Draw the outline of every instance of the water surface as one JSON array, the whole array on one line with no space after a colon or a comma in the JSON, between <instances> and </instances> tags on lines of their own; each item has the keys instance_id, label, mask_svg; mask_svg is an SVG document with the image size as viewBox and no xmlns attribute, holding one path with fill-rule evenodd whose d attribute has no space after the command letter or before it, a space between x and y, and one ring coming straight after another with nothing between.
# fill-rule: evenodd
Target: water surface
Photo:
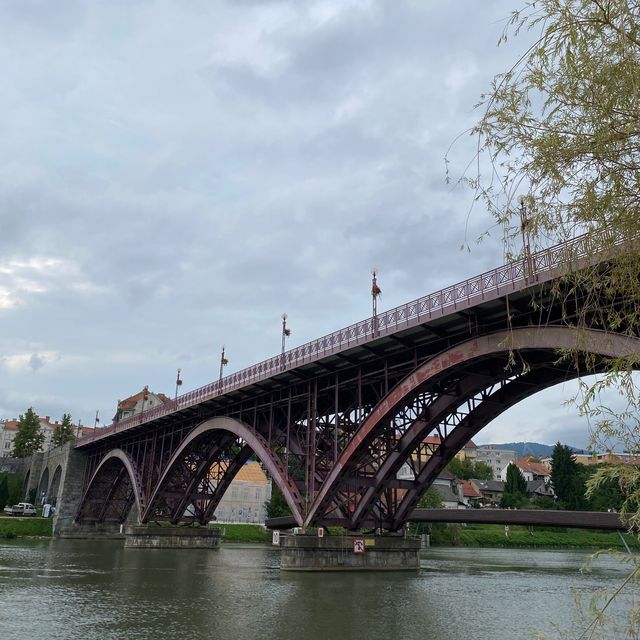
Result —
<instances>
[{"instance_id":1,"label":"water surface","mask_svg":"<svg viewBox=\"0 0 640 640\"><path fill-rule=\"evenodd\" d=\"M42 639L88 640L130 638L136 640L222 638L233 640L278 640L370 639L505 640L531 638L533 632L544 632L559 638L553 627L569 630L580 626L573 597L619 584L628 568L612 558L598 559L591 573L580 572L588 555L584 552L488 549L432 549L423 555L420 571L408 573L280 573L278 551L267 546L225 545L219 550L154 550L124 549L121 542L51 541L19 541L0 541L0 636L3 640Z\"/></svg>"}]
</instances>

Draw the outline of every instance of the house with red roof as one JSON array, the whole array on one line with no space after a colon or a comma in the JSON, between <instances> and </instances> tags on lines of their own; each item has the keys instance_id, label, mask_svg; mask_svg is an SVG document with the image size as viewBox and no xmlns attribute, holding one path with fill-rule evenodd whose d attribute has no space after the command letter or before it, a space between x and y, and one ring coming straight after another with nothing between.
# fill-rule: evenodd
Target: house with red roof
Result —
<instances>
[{"instance_id":1,"label":"house with red roof","mask_svg":"<svg viewBox=\"0 0 640 640\"><path fill-rule=\"evenodd\" d=\"M526 481L530 482L536 480L542 479L546 481L550 481L551 472L544 464L533 459L533 456L526 456L508 464L515 464L520 470ZM501 479L506 482L507 470L509 465L507 465L501 473Z\"/></svg>"},{"instance_id":2,"label":"house with red roof","mask_svg":"<svg viewBox=\"0 0 640 640\"><path fill-rule=\"evenodd\" d=\"M146 385L141 391L123 400L118 400L116 413L112 421L116 423L126 418L160 406L174 403L169 397L162 393L155 393L150 391Z\"/></svg>"}]
</instances>

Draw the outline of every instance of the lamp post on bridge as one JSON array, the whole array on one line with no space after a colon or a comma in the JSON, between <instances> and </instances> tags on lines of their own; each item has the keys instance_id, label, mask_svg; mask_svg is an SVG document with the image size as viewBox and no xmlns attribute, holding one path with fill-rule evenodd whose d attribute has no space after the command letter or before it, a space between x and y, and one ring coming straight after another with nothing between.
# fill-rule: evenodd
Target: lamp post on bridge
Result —
<instances>
[{"instance_id":1,"label":"lamp post on bridge","mask_svg":"<svg viewBox=\"0 0 640 640\"><path fill-rule=\"evenodd\" d=\"M225 355L225 346L223 346L222 349L220 362L219 377L219 381L221 381L223 377L223 371L224 367L228 364L228 360Z\"/></svg>"},{"instance_id":2,"label":"lamp post on bridge","mask_svg":"<svg viewBox=\"0 0 640 640\"><path fill-rule=\"evenodd\" d=\"M177 402L178 390L180 386L182 386L183 381L182 380L180 376L181 372L181 368L177 368L177 374L175 386L175 391L174 400L177 410Z\"/></svg>"},{"instance_id":3,"label":"lamp post on bridge","mask_svg":"<svg viewBox=\"0 0 640 640\"><path fill-rule=\"evenodd\" d=\"M282 325L281 348L281 368L284 369L285 365L285 352L286 338L291 335L291 330L287 326L286 322L288 317L286 313L282 313Z\"/></svg>"},{"instance_id":4,"label":"lamp post on bridge","mask_svg":"<svg viewBox=\"0 0 640 640\"><path fill-rule=\"evenodd\" d=\"M520 207L519 211L521 226L520 224L521 231L524 257L525 267L525 279L533 278L534 273L532 257L531 256L531 252L529 235L530 221L527 216L527 210L525 202L525 196L520 196Z\"/></svg>"},{"instance_id":5,"label":"lamp post on bridge","mask_svg":"<svg viewBox=\"0 0 640 640\"><path fill-rule=\"evenodd\" d=\"M371 294L372 296L372 336L375 337L378 332L377 305L377 297L381 294L381 290L377 283L377 270L374 266L371 270L372 278Z\"/></svg>"}]
</instances>

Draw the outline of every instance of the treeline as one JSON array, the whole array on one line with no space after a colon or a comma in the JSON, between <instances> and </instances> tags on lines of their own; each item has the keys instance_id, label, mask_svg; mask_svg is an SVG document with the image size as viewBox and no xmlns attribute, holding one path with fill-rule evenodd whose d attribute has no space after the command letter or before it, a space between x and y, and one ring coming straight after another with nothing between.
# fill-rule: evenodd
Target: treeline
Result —
<instances>
[{"instance_id":1,"label":"treeline","mask_svg":"<svg viewBox=\"0 0 640 640\"><path fill-rule=\"evenodd\" d=\"M24 414L19 416L17 424L17 433L13 443L13 450L11 455L16 458L25 458L42 449L45 439L45 435L40 423L40 419L31 406ZM54 447L61 446L75 439L75 431L70 414L65 413L62 418L61 423L54 426L52 438L52 444Z\"/></svg>"}]
</instances>

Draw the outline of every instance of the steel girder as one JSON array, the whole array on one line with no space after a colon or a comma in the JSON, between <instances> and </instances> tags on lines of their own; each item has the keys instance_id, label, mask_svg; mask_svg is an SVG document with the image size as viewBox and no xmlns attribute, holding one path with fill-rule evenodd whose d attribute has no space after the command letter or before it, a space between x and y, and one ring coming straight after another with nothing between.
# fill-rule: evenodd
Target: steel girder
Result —
<instances>
[{"instance_id":1,"label":"steel girder","mask_svg":"<svg viewBox=\"0 0 640 640\"><path fill-rule=\"evenodd\" d=\"M393 389L376 406L344 449L314 500L305 520L305 525L332 521L331 514L338 505L349 514L346 524L341 518L340 523L354 528L366 521L400 525L393 512L398 503L397 494L393 498L393 476L427 434L439 429L443 448L439 459L448 461L471 437L462 426L454 439L448 438L464 420L465 413L470 414L490 397L499 398L494 392L495 383L502 385L521 374L510 374L504 370L509 354L515 352L527 352L523 362L532 357L540 357L548 363L556 359L558 349L574 349L604 357L618 357L640 352L640 341L635 338L593 330L553 327L530 327L490 334L469 340L444 351L420 366ZM478 373L493 378L493 383L483 389ZM374 502L386 517L374 517L369 513ZM471 402L466 413L454 408ZM440 398L447 395L453 396L451 402ZM428 413L438 405L442 410ZM539 381L539 390L547 385ZM537 388L528 387L531 395ZM448 424L446 416L454 419Z\"/></svg>"}]
</instances>

